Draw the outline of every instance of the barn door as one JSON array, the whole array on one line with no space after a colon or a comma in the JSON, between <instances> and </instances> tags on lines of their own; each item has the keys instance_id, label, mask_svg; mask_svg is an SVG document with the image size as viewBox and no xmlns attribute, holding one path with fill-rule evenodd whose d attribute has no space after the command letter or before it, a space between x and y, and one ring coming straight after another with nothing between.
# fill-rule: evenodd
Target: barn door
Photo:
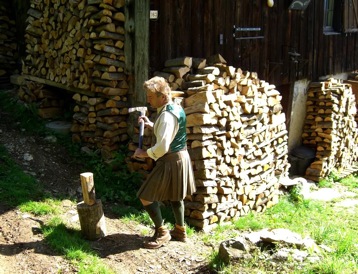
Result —
<instances>
[{"instance_id":1,"label":"barn door","mask_svg":"<svg viewBox=\"0 0 358 274\"><path fill-rule=\"evenodd\" d=\"M265 37L264 32L264 23L262 14L264 9L262 5L262 1L257 1L245 0L243 1L237 1L236 13L235 18L235 22L232 27L234 43L234 58L235 66L239 67L244 70L248 70L252 72L256 72L263 75L263 67L262 62L264 62L265 49L264 44Z\"/></svg>"}]
</instances>

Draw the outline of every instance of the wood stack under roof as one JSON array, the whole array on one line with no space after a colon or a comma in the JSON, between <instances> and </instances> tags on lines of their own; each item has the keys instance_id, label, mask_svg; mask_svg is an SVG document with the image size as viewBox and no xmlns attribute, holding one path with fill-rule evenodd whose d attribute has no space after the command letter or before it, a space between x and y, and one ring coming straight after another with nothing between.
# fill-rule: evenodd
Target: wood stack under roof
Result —
<instances>
[{"instance_id":1,"label":"wood stack under roof","mask_svg":"<svg viewBox=\"0 0 358 274\"><path fill-rule=\"evenodd\" d=\"M124 10L125 0L76 0L64 1L32 0L28 12L28 17L25 37L27 54L23 68L23 73L26 79L55 86L63 85L76 92L73 98L75 103L72 128L73 140L84 144L94 149L101 149L102 154L110 158L116 153L120 142L128 138L126 119L128 108L128 77L124 72Z\"/></svg>"},{"instance_id":2,"label":"wood stack under roof","mask_svg":"<svg viewBox=\"0 0 358 274\"><path fill-rule=\"evenodd\" d=\"M307 169L305 177L317 181L327 176L331 172L336 171L341 172L352 167L358 159L358 131L356 119L357 112L355 96L352 91L352 86L339 80L333 79L324 82L312 84L309 88L307 96L306 109L306 118L302 138L305 145L313 147L316 151L316 157L314 161Z\"/></svg>"}]
</instances>

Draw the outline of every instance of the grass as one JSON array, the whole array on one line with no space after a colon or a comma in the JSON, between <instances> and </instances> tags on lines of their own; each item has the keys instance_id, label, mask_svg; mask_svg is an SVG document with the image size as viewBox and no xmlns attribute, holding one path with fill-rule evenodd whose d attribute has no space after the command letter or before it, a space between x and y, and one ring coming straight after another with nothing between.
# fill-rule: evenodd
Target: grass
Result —
<instances>
[{"instance_id":1,"label":"grass","mask_svg":"<svg viewBox=\"0 0 358 274\"><path fill-rule=\"evenodd\" d=\"M330 248L332 252L322 252L320 261L312 264L306 263L300 265L300 269L297 269L297 263L288 263L285 270L281 269L282 273L331 273L333 274L358 273L358 235L357 231L358 223L357 217L358 208L354 211L342 210L336 210L331 203L292 198L291 194L281 198L280 202L275 206L262 214L252 212L229 225L224 228L217 229L205 240L215 242L229 238L226 231L235 231L237 236L243 231L256 231L265 228L286 228L294 232L298 233L303 237L310 237L319 245L324 245ZM272 263L264 260L260 260L258 257L235 264L225 265L214 252L211 261L211 267L221 273L239 273L246 269L246 271L255 266L255 269L259 269L260 273L274 273L278 270L273 267ZM342 185L347 185L354 188L356 187L357 177L352 176L341 180Z\"/></svg>"},{"instance_id":2,"label":"grass","mask_svg":"<svg viewBox=\"0 0 358 274\"><path fill-rule=\"evenodd\" d=\"M60 218L54 217L42 228L44 236L46 240L53 249L55 251L62 255L67 259L77 268L77 272L85 274L90 273L106 274L110 274L115 273L104 264L91 248L87 241L83 240L78 230L70 229L64 224Z\"/></svg>"},{"instance_id":3,"label":"grass","mask_svg":"<svg viewBox=\"0 0 358 274\"><path fill-rule=\"evenodd\" d=\"M30 212L36 216L42 216L46 215L59 214L60 212L59 208L60 202L59 200L55 200L50 198L46 198L45 200L41 201L30 201L20 204L18 207L21 211L26 212Z\"/></svg>"},{"instance_id":4,"label":"grass","mask_svg":"<svg viewBox=\"0 0 358 274\"><path fill-rule=\"evenodd\" d=\"M6 149L2 146L0 146L0 201L7 201L8 206L15 206L27 202L31 200L37 200L43 198L43 191L38 185L34 178L26 174L8 157Z\"/></svg>"}]
</instances>

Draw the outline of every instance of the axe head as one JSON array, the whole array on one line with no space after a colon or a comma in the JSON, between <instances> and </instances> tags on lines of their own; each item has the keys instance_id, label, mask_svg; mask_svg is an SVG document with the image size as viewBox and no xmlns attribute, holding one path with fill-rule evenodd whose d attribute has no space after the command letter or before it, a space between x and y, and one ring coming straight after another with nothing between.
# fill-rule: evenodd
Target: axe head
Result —
<instances>
[{"instance_id":1,"label":"axe head","mask_svg":"<svg viewBox=\"0 0 358 274\"><path fill-rule=\"evenodd\" d=\"M140 112L142 116L146 114L147 108L148 107L142 106L140 107L132 107L128 109L128 113L130 113L138 111Z\"/></svg>"}]
</instances>

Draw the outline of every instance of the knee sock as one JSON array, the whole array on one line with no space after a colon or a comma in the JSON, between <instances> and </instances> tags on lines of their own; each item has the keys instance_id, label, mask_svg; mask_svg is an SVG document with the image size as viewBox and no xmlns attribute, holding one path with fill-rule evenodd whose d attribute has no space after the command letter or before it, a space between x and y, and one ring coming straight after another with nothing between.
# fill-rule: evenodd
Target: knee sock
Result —
<instances>
[{"instance_id":1,"label":"knee sock","mask_svg":"<svg viewBox=\"0 0 358 274\"><path fill-rule=\"evenodd\" d=\"M171 201L171 204L175 219L177 225L182 226L184 226L184 204L183 200L179 201Z\"/></svg>"},{"instance_id":2,"label":"knee sock","mask_svg":"<svg viewBox=\"0 0 358 274\"><path fill-rule=\"evenodd\" d=\"M155 226L157 228L161 227L163 225L163 221L159 204L158 202L153 202L152 204L145 206L144 207L146 211L147 211Z\"/></svg>"}]
</instances>

